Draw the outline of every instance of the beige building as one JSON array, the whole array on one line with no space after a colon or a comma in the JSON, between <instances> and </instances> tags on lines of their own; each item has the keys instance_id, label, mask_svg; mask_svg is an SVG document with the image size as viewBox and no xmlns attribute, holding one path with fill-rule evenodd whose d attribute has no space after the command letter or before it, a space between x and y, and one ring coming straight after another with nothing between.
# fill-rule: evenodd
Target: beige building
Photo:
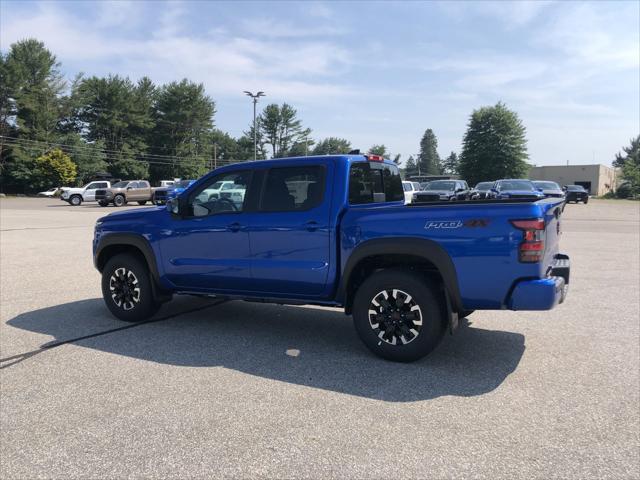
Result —
<instances>
[{"instance_id":1,"label":"beige building","mask_svg":"<svg viewBox=\"0 0 640 480\"><path fill-rule=\"evenodd\" d=\"M571 185L581 185L593 195L600 196L615 189L616 185L619 180L619 175L615 168L599 164L593 165L578 165L546 166L532 167L529 176L530 180L547 180L557 182L560 186Z\"/></svg>"}]
</instances>

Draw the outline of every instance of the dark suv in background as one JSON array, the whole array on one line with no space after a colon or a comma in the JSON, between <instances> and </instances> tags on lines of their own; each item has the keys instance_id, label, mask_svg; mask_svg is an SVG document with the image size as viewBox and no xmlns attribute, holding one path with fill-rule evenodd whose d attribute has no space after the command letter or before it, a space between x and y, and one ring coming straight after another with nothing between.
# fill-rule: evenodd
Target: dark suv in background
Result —
<instances>
[{"instance_id":1,"label":"dark suv in background","mask_svg":"<svg viewBox=\"0 0 640 480\"><path fill-rule=\"evenodd\" d=\"M587 204L589 199L589 192L584 189L581 185L566 185L563 189L565 192L565 199L567 203L572 202L572 201L577 203L580 202Z\"/></svg>"},{"instance_id":2,"label":"dark suv in background","mask_svg":"<svg viewBox=\"0 0 640 480\"><path fill-rule=\"evenodd\" d=\"M446 201L469 200L471 193L466 181L462 180L435 180L435 181L428 182L423 190L415 193L413 197L413 202Z\"/></svg>"},{"instance_id":3,"label":"dark suv in background","mask_svg":"<svg viewBox=\"0 0 640 480\"><path fill-rule=\"evenodd\" d=\"M471 191L471 200L490 198L490 191L494 184L493 180L488 182L481 182L477 184Z\"/></svg>"}]
</instances>

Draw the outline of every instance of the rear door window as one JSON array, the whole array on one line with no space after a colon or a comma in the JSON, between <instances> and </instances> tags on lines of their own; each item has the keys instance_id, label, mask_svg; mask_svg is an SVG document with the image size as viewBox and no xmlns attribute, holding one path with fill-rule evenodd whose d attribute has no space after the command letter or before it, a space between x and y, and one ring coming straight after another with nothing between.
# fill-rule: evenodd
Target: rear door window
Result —
<instances>
[{"instance_id":1,"label":"rear door window","mask_svg":"<svg viewBox=\"0 0 640 480\"><path fill-rule=\"evenodd\" d=\"M267 172L261 200L260 211L271 212L302 211L314 208L322 204L325 187L325 167L317 165L310 166L273 168Z\"/></svg>"},{"instance_id":2,"label":"rear door window","mask_svg":"<svg viewBox=\"0 0 640 480\"><path fill-rule=\"evenodd\" d=\"M398 169L389 165L378 163L361 162L352 164L349 176L349 203L354 205L381 202L404 201L404 190Z\"/></svg>"}]
</instances>

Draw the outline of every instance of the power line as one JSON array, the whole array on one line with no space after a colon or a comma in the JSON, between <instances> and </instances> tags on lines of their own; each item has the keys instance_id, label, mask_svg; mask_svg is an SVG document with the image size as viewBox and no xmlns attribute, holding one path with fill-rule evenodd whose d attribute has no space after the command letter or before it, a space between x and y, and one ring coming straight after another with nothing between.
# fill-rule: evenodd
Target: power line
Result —
<instances>
[{"instance_id":1,"label":"power line","mask_svg":"<svg viewBox=\"0 0 640 480\"><path fill-rule=\"evenodd\" d=\"M207 165L211 163L211 159L207 157L201 156L180 157L174 156L161 156L139 153L135 153L131 155L136 160L149 164L173 166L182 165L201 166L202 164ZM49 142L0 136L8 145L18 145L24 147L31 148L42 147L40 148L62 147L62 149L69 151L76 149L82 149L94 153L96 150L89 146L61 144L62 143ZM228 159L218 159L218 164L228 165L241 162L244 160ZM123 152L103 149L98 149L101 153L105 153L109 152L116 155L123 155ZM155 157L163 157L161 158L153 158Z\"/></svg>"},{"instance_id":2,"label":"power line","mask_svg":"<svg viewBox=\"0 0 640 480\"><path fill-rule=\"evenodd\" d=\"M94 150L95 149L88 145L72 145L54 142L33 140L29 139L0 136L0 138L25 142L29 142L35 144L44 144L64 147L76 149ZM207 158L205 157L196 156L188 157L181 157L169 155L149 154L140 152L137 155L145 156L151 158L166 159L171 160L185 158ZM101 148L100 151L104 153L108 153L116 155L122 155L122 151Z\"/></svg>"}]
</instances>

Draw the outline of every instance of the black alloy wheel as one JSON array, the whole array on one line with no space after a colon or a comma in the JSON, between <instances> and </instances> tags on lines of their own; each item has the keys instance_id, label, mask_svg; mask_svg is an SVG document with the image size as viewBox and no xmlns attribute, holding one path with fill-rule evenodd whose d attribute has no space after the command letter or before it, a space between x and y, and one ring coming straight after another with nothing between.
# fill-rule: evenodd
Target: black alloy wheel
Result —
<instances>
[{"instance_id":1,"label":"black alloy wheel","mask_svg":"<svg viewBox=\"0 0 640 480\"><path fill-rule=\"evenodd\" d=\"M401 343L405 345L412 342L419 336L423 321L420 307L414 300L410 294L398 289L385 289L376 294L371 300L368 313L370 326L381 340L391 345Z\"/></svg>"}]
</instances>

